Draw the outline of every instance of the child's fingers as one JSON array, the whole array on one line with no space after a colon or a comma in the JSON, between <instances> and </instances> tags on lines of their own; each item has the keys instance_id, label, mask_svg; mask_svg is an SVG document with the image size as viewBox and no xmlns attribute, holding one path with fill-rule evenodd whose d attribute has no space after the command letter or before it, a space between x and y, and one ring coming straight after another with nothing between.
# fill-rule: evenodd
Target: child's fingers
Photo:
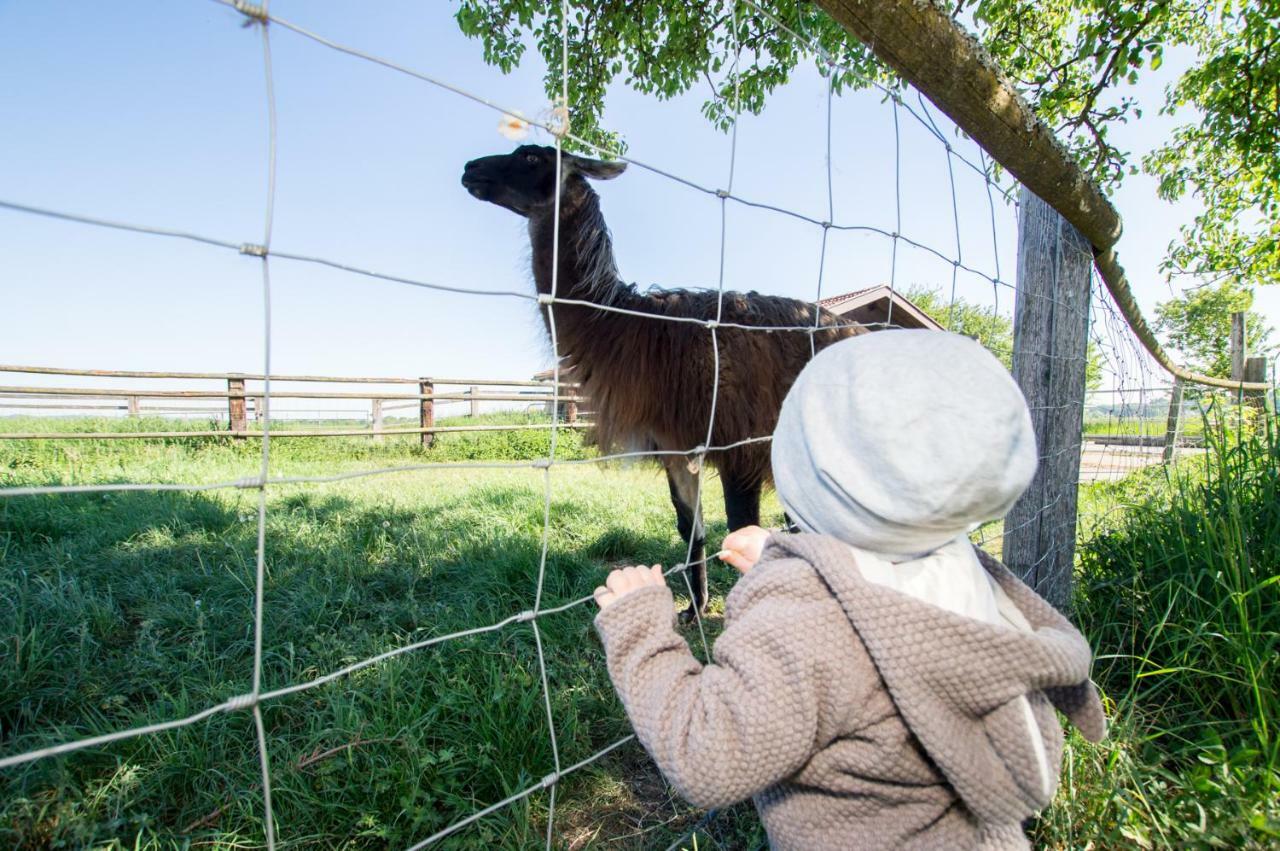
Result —
<instances>
[{"instance_id":1,"label":"child's fingers","mask_svg":"<svg viewBox=\"0 0 1280 851\"><path fill-rule=\"evenodd\" d=\"M610 573L606 580L606 585L608 590L619 596L624 593L629 583L627 576L626 569L616 569Z\"/></svg>"},{"instance_id":2,"label":"child's fingers","mask_svg":"<svg viewBox=\"0 0 1280 851\"><path fill-rule=\"evenodd\" d=\"M593 593L596 602L603 608L631 592L647 586L666 584L661 565L653 565L648 567L636 565L613 570L606 579L605 585L597 587Z\"/></svg>"}]
</instances>

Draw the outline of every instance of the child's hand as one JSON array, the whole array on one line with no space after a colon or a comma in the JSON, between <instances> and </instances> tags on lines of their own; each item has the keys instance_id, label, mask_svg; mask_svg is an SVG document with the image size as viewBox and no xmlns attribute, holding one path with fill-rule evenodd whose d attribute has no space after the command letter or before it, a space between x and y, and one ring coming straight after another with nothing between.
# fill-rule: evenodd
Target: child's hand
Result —
<instances>
[{"instance_id":1,"label":"child's hand","mask_svg":"<svg viewBox=\"0 0 1280 851\"><path fill-rule=\"evenodd\" d=\"M765 542L771 533L767 530L755 525L740 528L729 534L722 542L722 550L717 556L723 561L744 574L753 567L760 558Z\"/></svg>"},{"instance_id":2,"label":"child's hand","mask_svg":"<svg viewBox=\"0 0 1280 851\"><path fill-rule=\"evenodd\" d=\"M602 610L628 594L644 587L665 585L661 564L649 567L633 566L613 570L606 579L606 584L595 589L594 598Z\"/></svg>"}]
</instances>

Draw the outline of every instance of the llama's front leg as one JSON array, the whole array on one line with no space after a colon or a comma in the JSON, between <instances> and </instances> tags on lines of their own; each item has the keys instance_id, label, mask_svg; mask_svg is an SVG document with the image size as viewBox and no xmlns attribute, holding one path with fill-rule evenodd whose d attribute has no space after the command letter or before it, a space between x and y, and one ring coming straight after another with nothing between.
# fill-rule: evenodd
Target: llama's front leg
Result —
<instances>
[{"instance_id":1,"label":"llama's front leg","mask_svg":"<svg viewBox=\"0 0 1280 851\"><path fill-rule=\"evenodd\" d=\"M747 526L758 526L760 522L760 502L762 486L760 482L745 483L732 473L722 469L721 480L723 488L728 530L731 532Z\"/></svg>"},{"instance_id":2,"label":"llama's front leg","mask_svg":"<svg viewBox=\"0 0 1280 851\"><path fill-rule=\"evenodd\" d=\"M687 545L692 541L689 556L688 576L692 590L692 601L690 606L680 617L687 622L693 618L695 611L699 613L705 610L708 594L705 559L705 535L701 507L698 500L698 475L689 471L686 458L682 456L669 456L664 458L664 464L667 474L671 499L677 515L677 526L681 537Z\"/></svg>"}]
</instances>

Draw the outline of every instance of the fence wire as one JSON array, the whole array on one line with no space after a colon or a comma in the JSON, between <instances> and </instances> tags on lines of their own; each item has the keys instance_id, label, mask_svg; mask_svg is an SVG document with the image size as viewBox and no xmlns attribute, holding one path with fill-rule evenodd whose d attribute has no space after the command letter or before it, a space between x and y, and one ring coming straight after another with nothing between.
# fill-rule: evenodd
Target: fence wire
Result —
<instances>
[{"instance_id":1,"label":"fence wire","mask_svg":"<svg viewBox=\"0 0 1280 851\"><path fill-rule=\"evenodd\" d=\"M545 790L548 796L545 846L554 846L557 789L562 780L635 740L633 735L622 737L575 763L563 765L540 622L590 604L590 594L552 607L543 604L551 535L554 469L642 458L688 462L697 472L695 519L683 562L668 568L666 576L679 575L691 600L697 599L688 568L707 565L707 557L695 559L695 544L704 534L701 505L708 455L772 439L764 434L717 446L714 440L721 379L721 333L807 333L812 356L820 327L894 327L900 247L925 253L951 266L945 326L960 331L958 284L962 273L991 284L991 316L999 316L1001 289L1015 289L1001 274L996 197L1016 206L1014 190L997 182L985 153L978 148L976 161L954 147L919 94L913 106L899 89L858 76L885 97L892 120L894 153L894 230L836 218L832 140L832 117L837 75L857 72L751 0L731 3L733 99L724 187L714 187L574 136L566 122L530 121L554 138L557 181L550 294L539 295L434 282L361 267L335 259L284 251L272 245L277 147L277 128L270 34L276 28L332 50L439 88L507 115L515 111L448 81L313 32L272 13L266 3L213 0L238 11L261 37L267 124L265 210L261 242L250 243L0 199L0 209L72 223L186 241L258 258L261 265L263 360L260 469L256 476L208 483L138 482L25 486L0 489L0 497L144 491L203 492L230 488L257 492L257 527L253 595L253 665L250 690L187 716L0 757L0 769L193 725L220 714L248 711L252 717L261 782L264 841L269 850L293 826L277 824L272 802L272 772L261 705L327 685L402 655L528 623L532 632L552 762L543 779L481 808L418 841L411 849L425 848L491 815ZM323 475L271 476L271 261L320 265L363 277L439 292L533 301L546 312L553 358L552 397L561 397L561 349L554 308L559 305L611 312L642 320L694 324L706 330L714 368L705 438L700 445L681 449L622 452L580 459L558 458L559 421L553 416L547 457L531 461L406 464ZM532 605L490 623L398 646L309 679L272 689L263 688L263 634L269 489L443 470L516 470L540 470L542 481L542 521ZM629 163L692 191L717 197L720 225L715 317L672 317L562 296L559 291L560 180L565 142ZM825 219L734 193L741 96L737 86L741 60L739 4L771 22L803 52L820 60L825 91ZM779 326L724 322L729 202L797 220L820 229L813 323ZM1146 414L1153 398L1167 392L1161 371L1137 344L1102 287L1095 285L1090 307L1053 300L1060 309L1091 312L1090 341L1107 389L1113 401L1099 408L1108 429ZM831 232L876 234L890 244L888 317L883 322L821 324ZM955 248L946 250L904 233L901 114L905 113L943 148ZM958 166L982 177L990 217L993 269L985 270L965 260L956 176ZM1121 476L1135 463L1116 445L1106 445L1090 463L1091 481ZM561 88L558 106L569 114L569 1L559 0ZM1083 449L1079 443L1041 455L1041 466ZM1074 514L1048 532L1065 540L1076 533ZM1084 396L1036 410L1080 411L1087 401ZM717 817L709 811L671 846L677 847ZM703 658L710 660L710 650L697 606L693 607ZM995 525L978 531L980 544L999 549ZM1008 351L1007 356L1059 357L1050 351ZM1062 494L1038 507L1036 518L1057 506ZM1071 356L1077 364L1090 358Z\"/></svg>"}]
</instances>

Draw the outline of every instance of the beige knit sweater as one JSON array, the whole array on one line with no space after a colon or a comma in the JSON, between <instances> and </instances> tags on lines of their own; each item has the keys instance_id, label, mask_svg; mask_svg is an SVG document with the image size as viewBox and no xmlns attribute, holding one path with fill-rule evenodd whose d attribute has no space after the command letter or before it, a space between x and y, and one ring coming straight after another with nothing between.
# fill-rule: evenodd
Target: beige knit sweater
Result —
<instances>
[{"instance_id":1,"label":"beige knit sweater","mask_svg":"<svg viewBox=\"0 0 1280 851\"><path fill-rule=\"evenodd\" d=\"M673 599L666 586L640 589L602 611L595 621L605 645L609 672L640 740L673 785L693 804L715 808L753 797L774 849L1027 848L1021 822L1051 799L1063 750L1055 706L1092 741L1105 735L1104 715L1089 675L1090 650L1077 629L1000 564L983 553L984 566L1026 617L1035 632L1028 633L964 618L862 579L845 544L820 535L773 535L760 562L739 581L726 600L725 629L714 645L714 664L701 665L672 626ZM1046 778L1029 737L1024 697L1028 697L1054 776Z\"/></svg>"}]
</instances>

